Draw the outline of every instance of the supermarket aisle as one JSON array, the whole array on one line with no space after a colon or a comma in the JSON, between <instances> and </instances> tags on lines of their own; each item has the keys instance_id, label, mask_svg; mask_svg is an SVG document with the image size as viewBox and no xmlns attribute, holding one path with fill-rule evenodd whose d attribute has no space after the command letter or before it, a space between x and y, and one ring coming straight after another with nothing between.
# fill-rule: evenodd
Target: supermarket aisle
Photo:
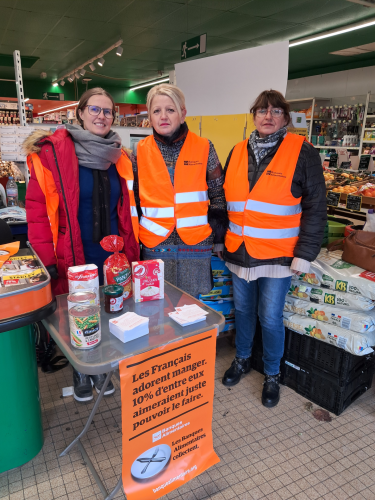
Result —
<instances>
[{"instance_id":1,"label":"supermarket aisle","mask_svg":"<svg viewBox=\"0 0 375 500\"><path fill-rule=\"evenodd\" d=\"M223 338L218 345L217 370L213 428L215 449L222 462L162 499L199 500L203 499L224 500L238 499L245 500L344 500L348 498L358 500L375 498L375 401L373 388L356 401L339 417L332 415L332 422L318 422L305 407L307 401L283 385L280 404L272 410L264 408L260 402L263 376L253 371L243 379L240 384L230 390L221 384L221 378L235 352ZM61 399L61 389L71 383L70 367L54 375L40 374L43 414L45 430L45 445L37 457L23 467L0 475L0 498L10 500L60 500L103 499L77 450L68 456L58 459L59 453L81 428L93 404L83 406L74 402L73 398ZM121 442L120 393L118 389L113 397L105 400L94 420L97 432L89 432L84 443L87 451L95 454L107 488L113 488L121 471ZM121 491L116 498L125 499Z\"/></svg>"}]
</instances>

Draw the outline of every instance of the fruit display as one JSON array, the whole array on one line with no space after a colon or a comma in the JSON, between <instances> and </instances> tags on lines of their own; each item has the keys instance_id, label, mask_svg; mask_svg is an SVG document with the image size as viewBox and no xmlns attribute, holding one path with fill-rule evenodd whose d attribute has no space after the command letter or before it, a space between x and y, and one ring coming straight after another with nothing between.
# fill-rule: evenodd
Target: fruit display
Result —
<instances>
[{"instance_id":1,"label":"fruit display","mask_svg":"<svg viewBox=\"0 0 375 500\"><path fill-rule=\"evenodd\" d=\"M338 192L346 194L353 194L357 192L358 190L358 186L352 186L348 185L346 186L340 186L332 189L333 192Z\"/></svg>"}]
</instances>

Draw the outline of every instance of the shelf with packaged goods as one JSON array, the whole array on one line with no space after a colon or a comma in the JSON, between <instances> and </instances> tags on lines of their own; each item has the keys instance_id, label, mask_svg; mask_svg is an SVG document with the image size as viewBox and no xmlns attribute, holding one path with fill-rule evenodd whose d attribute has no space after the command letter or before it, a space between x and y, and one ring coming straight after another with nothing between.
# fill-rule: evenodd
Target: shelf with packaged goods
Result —
<instances>
[{"instance_id":1,"label":"shelf with packaged goods","mask_svg":"<svg viewBox=\"0 0 375 500\"><path fill-rule=\"evenodd\" d=\"M314 145L315 148L320 149L347 149L358 150L361 148L358 146L337 146L319 145Z\"/></svg>"}]
</instances>

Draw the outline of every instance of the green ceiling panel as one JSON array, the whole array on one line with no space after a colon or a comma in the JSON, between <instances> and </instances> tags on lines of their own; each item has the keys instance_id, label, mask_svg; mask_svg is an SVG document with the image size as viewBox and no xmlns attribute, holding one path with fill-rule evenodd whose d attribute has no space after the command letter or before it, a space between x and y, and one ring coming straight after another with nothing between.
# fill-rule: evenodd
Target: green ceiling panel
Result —
<instances>
[{"instance_id":1,"label":"green ceiling panel","mask_svg":"<svg viewBox=\"0 0 375 500\"><path fill-rule=\"evenodd\" d=\"M22 57L32 56L41 58L28 68L23 64L23 78L39 80L41 71L48 74L43 87L95 56L122 37L124 52L120 59L113 51L105 56L105 66L92 72L87 69L87 76L93 79L90 85L109 85L126 87L158 76L158 71L165 73L180 61L181 42L198 34L207 32L207 51L198 58L286 40L293 40L369 18L375 18L375 10L340 0L110 0L0 0L0 14L2 22L2 32L0 38L0 52L6 54L11 62L13 50L20 49ZM375 42L375 28L369 28L290 49L289 78L375 64L373 54L349 57L333 56L330 52L366 43ZM0 66L0 78L14 78L13 67ZM64 90L74 89L74 84L67 82ZM85 86L78 82L79 93Z\"/></svg>"},{"instance_id":2,"label":"green ceiling panel","mask_svg":"<svg viewBox=\"0 0 375 500\"><path fill-rule=\"evenodd\" d=\"M5 54L0 54L0 67L3 66L8 66L14 68L14 64L13 55ZM22 56L21 54L21 63L23 68L31 68L35 63L38 59L38 57L26 56Z\"/></svg>"}]
</instances>

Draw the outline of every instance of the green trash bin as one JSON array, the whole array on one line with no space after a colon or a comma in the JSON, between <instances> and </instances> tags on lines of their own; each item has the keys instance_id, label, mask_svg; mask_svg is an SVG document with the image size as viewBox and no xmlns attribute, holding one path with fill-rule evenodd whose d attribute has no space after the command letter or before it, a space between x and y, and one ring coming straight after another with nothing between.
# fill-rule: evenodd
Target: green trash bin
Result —
<instances>
[{"instance_id":1,"label":"green trash bin","mask_svg":"<svg viewBox=\"0 0 375 500\"><path fill-rule=\"evenodd\" d=\"M42 448L44 439L43 434L38 376L33 328L30 324L16 329L0 333L0 379L3 383L1 390L0 421L0 473L22 465L34 458Z\"/></svg>"}]
</instances>

